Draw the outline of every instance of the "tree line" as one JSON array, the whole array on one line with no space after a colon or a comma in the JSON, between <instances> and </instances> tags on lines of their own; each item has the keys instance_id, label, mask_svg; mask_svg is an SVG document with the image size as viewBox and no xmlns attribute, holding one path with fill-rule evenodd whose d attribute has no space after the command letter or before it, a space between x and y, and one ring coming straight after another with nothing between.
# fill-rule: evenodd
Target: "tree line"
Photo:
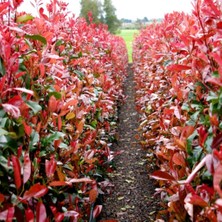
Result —
<instances>
[{"instance_id":1,"label":"tree line","mask_svg":"<svg viewBox=\"0 0 222 222\"><path fill-rule=\"evenodd\" d=\"M89 14L90 12L93 18L93 22L99 24L99 23L103 23L107 25L108 26L108 30L112 33L116 33L119 28L121 24L120 20L117 17L115 12L116 10L112 3L112 0L102 0L104 1L98 0L81 0L80 5L81 3L81 7L80 16L85 18L89 24L90 20Z\"/></svg>"}]
</instances>

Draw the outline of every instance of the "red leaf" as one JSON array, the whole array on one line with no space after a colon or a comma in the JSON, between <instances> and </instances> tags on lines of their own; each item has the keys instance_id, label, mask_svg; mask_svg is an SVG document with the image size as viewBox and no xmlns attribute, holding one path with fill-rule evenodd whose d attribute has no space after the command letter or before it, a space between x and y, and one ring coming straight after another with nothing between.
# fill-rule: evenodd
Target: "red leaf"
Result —
<instances>
[{"instance_id":1,"label":"red leaf","mask_svg":"<svg viewBox=\"0 0 222 222\"><path fill-rule=\"evenodd\" d=\"M34 220L34 215L33 211L29 208L25 210L25 217L27 222L33 222Z\"/></svg>"},{"instance_id":2,"label":"red leaf","mask_svg":"<svg viewBox=\"0 0 222 222\"><path fill-rule=\"evenodd\" d=\"M17 79L26 74L26 72L18 72L15 76L16 80Z\"/></svg>"},{"instance_id":3,"label":"red leaf","mask_svg":"<svg viewBox=\"0 0 222 222\"><path fill-rule=\"evenodd\" d=\"M89 193L89 199L91 203L94 203L96 200L98 195L98 191L95 189L91 189Z\"/></svg>"},{"instance_id":4,"label":"red leaf","mask_svg":"<svg viewBox=\"0 0 222 222\"><path fill-rule=\"evenodd\" d=\"M6 75L2 77L0 80L0 92L2 92L3 89L5 85L5 81L6 81ZM0 11L1 11L1 8L0 8ZM0 6L1 7L1 6Z\"/></svg>"},{"instance_id":5,"label":"red leaf","mask_svg":"<svg viewBox=\"0 0 222 222\"><path fill-rule=\"evenodd\" d=\"M193 131L194 133L195 128L192 126L185 126L182 131L181 134L181 138L187 139L191 134L192 136Z\"/></svg>"},{"instance_id":6,"label":"red leaf","mask_svg":"<svg viewBox=\"0 0 222 222\"><path fill-rule=\"evenodd\" d=\"M14 9L15 8L16 8L24 1L22 0L13 0Z\"/></svg>"},{"instance_id":7,"label":"red leaf","mask_svg":"<svg viewBox=\"0 0 222 222\"><path fill-rule=\"evenodd\" d=\"M62 222L64 218L64 213L57 213L55 216L55 222Z\"/></svg>"},{"instance_id":8,"label":"red leaf","mask_svg":"<svg viewBox=\"0 0 222 222\"><path fill-rule=\"evenodd\" d=\"M30 136L32 132L32 127L26 124L24 120L23 122L24 130L28 137L29 136Z\"/></svg>"},{"instance_id":9,"label":"red leaf","mask_svg":"<svg viewBox=\"0 0 222 222\"><path fill-rule=\"evenodd\" d=\"M197 129L197 131L199 134L199 145L202 147L204 147L204 144L208 136L208 132L206 130L204 126L201 126L201 127Z\"/></svg>"},{"instance_id":10,"label":"red leaf","mask_svg":"<svg viewBox=\"0 0 222 222\"><path fill-rule=\"evenodd\" d=\"M76 127L79 134L81 134L83 131L85 120L86 119L81 119L83 120L79 121Z\"/></svg>"},{"instance_id":11,"label":"red leaf","mask_svg":"<svg viewBox=\"0 0 222 222\"><path fill-rule=\"evenodd\" d=\"M50 112L55 112L56 111L58 102L57 101L55 97L53 96L51 96L49 100L48 108Z\"/></svg>"},{"instance_id":12,"label":"red leaf","mask_svg":"<svg viewBox=\"0 0 222 222\"><path fill-rule=\"evenodd\" d=\"M7 218L6 222L12 222L13 220L14 214L15 212L15 208L14 207L10 207L8 210Z\"/></svg>"},{"instance_id":13,"label":"red leaf","mask_svg":"<svg viewBox=\"0 0 222 222\"><path fill-rule=\"evenodd\" d=\"M64 214L65 217L72 217L77 218L79 215L79 213L75 211L66 211Z\"/></svg>"},{"instance_id":14,"label":"red leaf","mask_svg":"<svg viewBox=\"0 0 222 222\"><path fill-rule=\"evenodd\" d=\"M195 194L190 198L190 203L197 206L206 207L208 206L207 202L205 201L199 196Z\"/></svg>"},{"instance_id":15,"label":"red leaf","mask_svg":"<svg viewBox=\"0 0 222 222\"><path fill-rule=\"evenodd\" d=\"M50 183L49 182L49 186L65 186L69 185L67 182L63 181L54 181Z\"/></svg>"},{"instance_id":16,"label":"red leaf","mask_svg":"<svg viewBox=\"0 0 222 222\"><path fill-rule=\"evenodd\" d=\"M21 115L19 108L13 105L5 103L6 104L2 104L2 106L5 112L6 112L12 116L14 118L18 119Z\"/></svg>"},{"instance_id":17,"label":"red leaf","mask_svg":"<svg viewBox=\"0 0 222 222\"><path fill-rule=\"evenodd\" d=\"M222 60L220 55L219 54L215 52L211 52L210 54L218 64L221 68L222 65Z\"/></svg>"},{"instance_id":18,"label":"red leaf","mask_svg":"<svg viewBox=\"0 0 222 222\"><path fill-rule=\"evenodd\" d=\"M17 157L20 158L22 154L22 146L19 146L17 149Z\"/></svg>"},{"instance_id":19,"label":"red leaf","mask_svg":"<svg viewBox=\"0 0 222 222\"><path fill-rule=\"evenodd\" d=\"M48 192L48 188L46 186L42 185L41 186L38 182L38 184L33 185L29 190L24 193L23 200L28 200L33 197L35 198L39 198L43 196Z\"/></svg>"},{"instance_id":20,"label":"red leaf","mask_svg":"<svg viewBox=\"0 0 222 222\"><path fill-rule=\"evenodd\" d=\"M31 174L31 163L28 151L27 153L25 153L24 157L24 161L23 172L24 170L23 175L23 181L24 185L29 179Z\"/></svg>"},{"instance_id":21,"label":"red leaf","mask_svg":"<svg viewBox=\"0 0 222 222\"><path fill-rule=\"evenodd\" d=\"M102 205L96 205L93 212L93 217L96 218L98 217L102 210Z\"/></svg>"},{"instance_id":22,"label":"red leaf","mask_svg":"<svg viewBox=\"0 0 222 222\"><path fill-rule=\"evenodd\" d=\"M158 170L154 172L151 176L153 178L159 180L170 180L168 181L174 180L175 182L175 178L166 172L160 171Z\"/></svg>"},{"instance_id":23,"label":"red leaf","mask_svg":"<svg viewBox=\"0 0 222 222\"><path fill-rule=\"evenodd\" d=\"M1 2L0 5L0 13L4 10L9 6L9 1L5 2Z\"/></svg>"},{"instance_id":24,"label":"red leaf","mask_svg":"<svg viewBox=\"0 0 222 222\"><path fill-rule=\"evenodd\" d=\"M186 163L183 155L182 154L177 152L177 153L174 154L172 159L175 164L181 166L181 167L185 167L186 165Z\"/></svg>"},{"instance_id":25,"label":"red leaf","mask_svg":"<svg viewBox=\"0 0 222 222\"><path fill-rule=\"evenodd\" d=\"M50 159L51 160L46 160L45 163L45 169L47 177L52 177L56 169L57 164L53 155Z\"/></svg>"},{"instance_id":26,"label":"red leaf","mask_svg":"<svg viewBox=\"0 0 222 222\"><path fill-rule=\"evenodd\" d=\"M221 15L221 11L219 10L214 2L215 1L210 0L206 0L205 3L206 4L211 8L210 14L211 12L212 14L212 11L216 14L214 15L219 17Z\"/></svg>"},{"instance_id":27,"label":"red leaf","mask_svg":"<svg viewBox=\"0 0 222 222\"><path fill-rule=\"evenodd\" d=\"M8 100L8 104L15 105L13 106L20 107L24 102L21 96L19 95L15 95L17 96L14 96Z\"/></svg>"},{"instance_id":28,"label":"red leaf","mask_svg":"<svg viewBox=\"0 0 222 222\"><path fill-rule=\"evenodd\" d=\"M62 127L62 121L61 116L58 116L58 130L61 131Z\"/></svg>"},{"instance_id":29,"label":"red leaf","mask_svg":"<svg viewBox=\"0 0 222 222\"><path fill-rule=\"evenodd\" d=\"M217 25L217 29L222 29L222 22L218 22Z\"/></svg>"},{"instance_id":30,"label":"red leaf","mask_svg":"<svg viewBox=\"0 0 222 222\"><path fill-rule=\"evenodd\" d=\"M167 67L169 71L178 71L189 70L192 68L190 66L175 64L174 65L170 65Z\"/></svg>"},{"instance_id":31,"label":"red leaf","mask_svg":"<svg viewBox=\"0 0 222 222\"><path fill-rule=\"evenodd\" d=\"M9 207L8 209L2 212L0 212L0 219L1 221L12 222L13 220L15 209L14 207Z\"/></svg>"},{"instance_id":32,"label":"red leaf","mask_svg":"<svg viewBox=\"0 0 222 222\"><path fill-rule=\"evenodd\" d=\"M206 82L209 83L214 84L218 86L222 86L222 79L218 78L211 77L207 79Z\"/></svg>"},{"instance_id":33,"label":"red leaf","mask_svg":"<svg viewBox=\"0 0 222 222\"><path fill-rule=\"evenodd\" d=\"M221 221L221 214L217 214L217 216L215 215L215 212L214 209L211 208L209 208L209 210L206 212L207 218L209 219L210 222L218 222ZM220 215L219 217L218 215Z\"/></svg>"},{"instance_id":34,"label":"red leaf","mask_svg":"<svg viewBox=\"0 0 222 222\"><path fill-rule=\"evenodd\" d=\"M45 75L45 68L44 64L41 63L40 65L39 63L40 75L42 79Z\"/></svg>"},{"instance_id":35,"label":"red leaf","mask_svg":"<svg viewBox=\"0 0 222 222\"><path fill-rule=\"evenodd\" d=\"M215 137L214 138L212 144L212 149L217 149L220 145L222 142L222 133L219 134Z\"/></svg>"},{"instance_id":36,"label":"red leaf","mask_svg":"<svg viewBox=\"0 0 222 222\"><path fill-rule=\"evenodd\" d=\"M48 18L44 13L44 9L42 7L39 9L39 13L43 19L44 18L46 20L48 20Z\"/></svg>"},{"instance_id":37,"label":"red leaf","mask_svg":"<svg viewBox=\"0 0 222 222\"><path fill-rule=\"evenodd\" d=\"M4 203L5 197L1 192L0 195L0 205L3 201Z\"/></svg>"},{"instance_id":38,"label":"red leaf","mask_svg":"<svg viewBox=\"0 0 222 222\"><path fill-rule=\"evenodd\" d=\"M213 178L213 184L214 188L218 193L220 196L221 198L222 196L222 192L221 188L222 176L221 177L222 173L222 164L221 164L216 168Z\"/></svg>"},{"instance_id":39,"label":"red leaf","mask_svg":"<svg viewBox=\"0 0 222 222\"><path fill-rule=\"evenodd\" d=\"M64 105L63 110L65 110L70 106L74 106L74 107L78 104L78 100L76 99L72 99L70 100Z\"/></svg>"},{"instance_id":40,"label":"red leaf","mask_svg":"<svg viewBox=\"0 0 222 222\"><path fill-rule=\"evenodd\" d=\"M36 212L36 222L45 222L47 218L46 210L45 206L42 202L38 202Z\"/></svg>"},{"instance_id":41,"label":"red leaf","mask_svg":"<svg viewBox=\"0 0 222 222\"><path fill-rule=\"evenodd\" d=\"M21 175L21 170L20 163L17 157L16 156L12 156L12 161L14 172L14 179L17 190L18 189L20 188L22 184Z\"/></svg>"},{"instance_id":42,"label":"red leaf","mask_svg":"<svg viewBox=\"0 0 222 222\"><path fill-rule=\"evenodd\" d=\"M2 221L6 221L8 212L8 208L7 210L0 212L0 220Z\"/></svg>"}]
</instances>

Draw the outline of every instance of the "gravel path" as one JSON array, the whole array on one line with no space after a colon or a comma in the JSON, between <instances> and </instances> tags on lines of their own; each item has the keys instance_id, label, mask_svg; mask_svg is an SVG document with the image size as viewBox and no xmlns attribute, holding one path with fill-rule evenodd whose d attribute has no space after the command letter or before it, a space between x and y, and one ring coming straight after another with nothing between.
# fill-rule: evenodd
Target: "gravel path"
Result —
<instances>
[{"instance_id":1,"label":"gravel path","mask_svg":"<svg viewBox=\"0 0 222 222\"><path fill-rule=\"evenodd\" d=\"M135 109L134 94L135 96L133 77L133 73L130 64L129 66L128 77L125 83L125 93L127 97L125 104L120 108L118 132L119 136L118 144L114 145L114 151L124 151L123 153L117 156L114 160L114 162L116 169L114 173L110 174L111 181L114 186L112 193L105 201L100 222L108 220L122 222L150 222L154 221L155 215L159 207L159 198L154 195L154 181L149 179L148 175L153 169L153 162L148 163L147 151L143 150L139 142L139 136L137 130L139 124L138 119L138 114Z\"/></svg>"}]
</instances>

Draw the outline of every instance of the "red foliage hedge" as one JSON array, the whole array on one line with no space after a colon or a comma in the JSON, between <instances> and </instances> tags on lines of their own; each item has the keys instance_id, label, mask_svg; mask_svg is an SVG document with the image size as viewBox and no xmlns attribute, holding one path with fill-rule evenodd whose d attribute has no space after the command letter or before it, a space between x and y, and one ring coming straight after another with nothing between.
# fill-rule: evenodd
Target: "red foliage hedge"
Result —
<instances>
[{"instance_id":1,"label":"red foliage hedge","mask_svg":"<svg viewBox=\"0 0 222 222\"><path fill-rule=\"evenodd\" d=\"M10 221L14 218L18 221L47 221L93 221L101 210L101 206L95 203L98 196L104 188L104 174L111 169L110 162L112 155L109 145L115 127L117 103L123 99L122 86L126 74L127 60L127 53L124 41L119 37L111 35L104 26L88 25L84 19L76 18L66 12L66 4L61 1L53 0L47 7L46 13L39 5L39 16L35 18L24 13L19 14L15 12L21 1L5 1L0 4L0 141L0 220Z\"/></svg>"},{"instance_id":2,"label":"red foliage hedge","mask_svg":"<svg viewBox=\"0 0 222 222\"><path fill-rule=\"evenodd\" d=\"M134 40L133 55L135 78L137 90L137 107L141 114L141 123L140 127L144 135L143 145L148 148L153 148L159 170L155 171L151 176L159 181L159 187L157 191L161 193L162 203L165 210L161 211L158 217L161 218L161 213L166 213L169 221L222 221L222 191L221 187L222 175L222 77L222 10L221 1L207 0L196 0L192 15L174 12L166 15L161 23L152 24L145 28Z\"/></svg>"}]
</instances>

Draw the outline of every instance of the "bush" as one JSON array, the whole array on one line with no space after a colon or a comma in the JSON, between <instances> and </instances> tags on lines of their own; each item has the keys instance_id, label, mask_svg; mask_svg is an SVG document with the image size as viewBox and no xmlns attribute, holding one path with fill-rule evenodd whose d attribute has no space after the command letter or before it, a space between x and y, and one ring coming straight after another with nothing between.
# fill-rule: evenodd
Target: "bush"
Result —
<instances>
[{"instance_id":1,"label":"bush","mask_svg":"<svg viewBox=\"0 0 222 222\"><path fill-rule=\"evenodd\" d=\"M0 21L1 25L0 34L0 171L0 220L10 221L14 218L18 221L31 221L35 218L39 221L64 221L70 218L74 221L93 220L101 210L101 206L96 203L97 196L101 194L104 187L104 177L107 171L111 170L110 162L113 154L110 150L109 143L114 132L116 119L117 103L123 99L122 86L126 74L127 60L127 53L124 41L120 38L112 35L102 26L97 26L93 24L87 25L86 21L67 14L65 3L53 0L47 7L47 12L39 8L39 16L35 18L25 13L17 14L16 9L21 1L16 1L10 6L8 2L0 3Z\"/></svg>"},{"instance_id":2,"label":"bush","mask_svg":"<svg viewBox=\"0 0 222 222\"><path fill-rule=\"evenodd\" d=\"M134 49L133 54L134 62L135 78L137 85L137 107L141 114L141 123L140 128L144 135L143 145L148 148L153 148L159 170L155 171L151 176L159 181L159 186L157 190L161 195L165 210L159 213L166 213L169 221L222 221L221 186L221 176L222 126L221 97L222 93L221 74L221 31L222 11L219 1L205 0L195 2L193 15L175 12L167 15L160 24L153 24L141 31L139 36L134 41Z\"/></svg>"}]
</instances>

